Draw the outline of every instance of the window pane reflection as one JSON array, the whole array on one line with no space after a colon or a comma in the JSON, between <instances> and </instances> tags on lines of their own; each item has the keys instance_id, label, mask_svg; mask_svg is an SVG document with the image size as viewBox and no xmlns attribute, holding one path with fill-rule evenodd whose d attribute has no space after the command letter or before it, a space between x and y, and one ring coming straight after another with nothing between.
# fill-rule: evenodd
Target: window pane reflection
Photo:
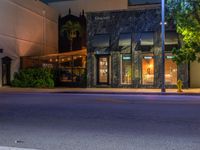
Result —
<instances>
[{"instance_id":1,"label":"window pane reflection","mask_svg":"<svg viewBox=\"0 0 200 150\"><path fill-rule=\"evenodd\" d=\"M84 56L64 56L59 58L60 77L60 81L63 82L80 82L84 79L86 63L86 57Z\"/></svg>"}]
</instances>

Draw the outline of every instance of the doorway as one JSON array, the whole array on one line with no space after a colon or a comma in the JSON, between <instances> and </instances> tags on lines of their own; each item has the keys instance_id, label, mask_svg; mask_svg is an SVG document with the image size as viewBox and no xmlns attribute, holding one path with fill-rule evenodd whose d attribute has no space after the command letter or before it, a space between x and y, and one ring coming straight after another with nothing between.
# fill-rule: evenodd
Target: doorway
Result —
<instances>
[{"instance_id":1,"label":"doorway","mask_svg":"<svg viewBox=\"0 0 200 150\"><path fill-rule=\"evenodd\" d=\"M109 83L109 56L107 55L103 55L105 56L98 56L97 59L97 84L104 84L108 85Z\"/></svg>"},{"instance_id":2,"label":"doorway","mask_svg":"<svg viewBox=\"0 0 200 150\"><path fill-rule=\"evenodd\" d=\"M2 60L2 84L3 86L10 85L11 81L10 83L10 79L11 65L11 61L12 59L8 57L3 57Z\"/></svg>"}]
</instances>

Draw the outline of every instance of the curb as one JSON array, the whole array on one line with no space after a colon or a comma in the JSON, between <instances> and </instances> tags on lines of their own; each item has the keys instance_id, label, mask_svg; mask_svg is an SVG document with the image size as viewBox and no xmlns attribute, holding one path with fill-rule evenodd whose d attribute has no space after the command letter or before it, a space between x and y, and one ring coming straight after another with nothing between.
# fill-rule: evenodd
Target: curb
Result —
<instances>
[{"instance_id":1,"label":"curb","mask_svg":"<svg viewBox=\"0 0 200 150\"><path fill-rule=\"evenodd\" d=\"M181 95L190 96L200 96L200 93L178 93L168 92L164 93L158 92L90 92L84 91L86 92L82 91L81 92L79 91L67 91L65 92L49 92L47 93L52 93L67 94L117 94L121 95L119 94L126 95L124 94L131 95L172 95L183 96Z\"/></svg>"}]
</instances>

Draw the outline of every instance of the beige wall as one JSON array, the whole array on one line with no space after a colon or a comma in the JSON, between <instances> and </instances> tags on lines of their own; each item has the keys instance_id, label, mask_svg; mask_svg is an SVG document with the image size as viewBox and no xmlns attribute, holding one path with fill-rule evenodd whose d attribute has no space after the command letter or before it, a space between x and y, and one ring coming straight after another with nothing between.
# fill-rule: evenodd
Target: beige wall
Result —
<instances>
[{"instance_id":1,"label":"beige wall","mask_svg":"<svg viewBox=\"0 0 200 150\"><path fill-rule=\"evenodd\" d=\"M71 8L72 14L79 15L79 14L84 8L85 12L101 11L110 10L119 10L126 9L128 8L128 4L127 0L76 0L74 1L70 1L60 2L50 3L50 5L58 11L59 11L62 16L66 15L68 13L68 9Z\"/></svg>"},{"instance_id":2,"label":"beige wall","mask_svg":"<svg viewBox=\"0 0 200 150\"><path fill-rule=\"evenodd\" d=\"M20 56L42 55L43 54L56 53L58 49L58 22L57 24L58 17L58 13L53 9L37 0L0 0L0 21L1 19L0 28L0 49L4 49L4 53L0 55L0 59L5 56L9 56L12 60L11 71L12 76L14 72L18 71L20 62ZM2 66L0 62L0 87L2 83Z\"/></svg>"},{"instance_id":3,"label":"beige wall","mask_svg":"<svg viewBox=\"0 0 200 150\"><path fill-rule=\"evenodd\" d=\"M196 60L196 62L192 62L190 66L190 84L191 88L200 88L200 62L199 64Z\"/></svg>"}]
</instances>

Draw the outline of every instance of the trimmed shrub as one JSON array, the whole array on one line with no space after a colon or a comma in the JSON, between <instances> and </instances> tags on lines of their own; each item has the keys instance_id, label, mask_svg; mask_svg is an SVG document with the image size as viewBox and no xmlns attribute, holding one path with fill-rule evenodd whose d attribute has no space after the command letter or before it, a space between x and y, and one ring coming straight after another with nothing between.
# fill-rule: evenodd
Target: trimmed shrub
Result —
<instances>
[{"instance_id":1,"label":"trimmed shrub","mask_svg":"<svg viewBox=\"0 0 200 150\"><path fill-rule=\"evenodd\" d=\"M53 71L52 73L51 69L45 68L28 68L30 69L25 69L21 70L17 73L14 74L14 79L11 83L12 86L15 87L29 87L46 88L50 88L54 87L54 82Z\"/></svg>"}]
</instances>

